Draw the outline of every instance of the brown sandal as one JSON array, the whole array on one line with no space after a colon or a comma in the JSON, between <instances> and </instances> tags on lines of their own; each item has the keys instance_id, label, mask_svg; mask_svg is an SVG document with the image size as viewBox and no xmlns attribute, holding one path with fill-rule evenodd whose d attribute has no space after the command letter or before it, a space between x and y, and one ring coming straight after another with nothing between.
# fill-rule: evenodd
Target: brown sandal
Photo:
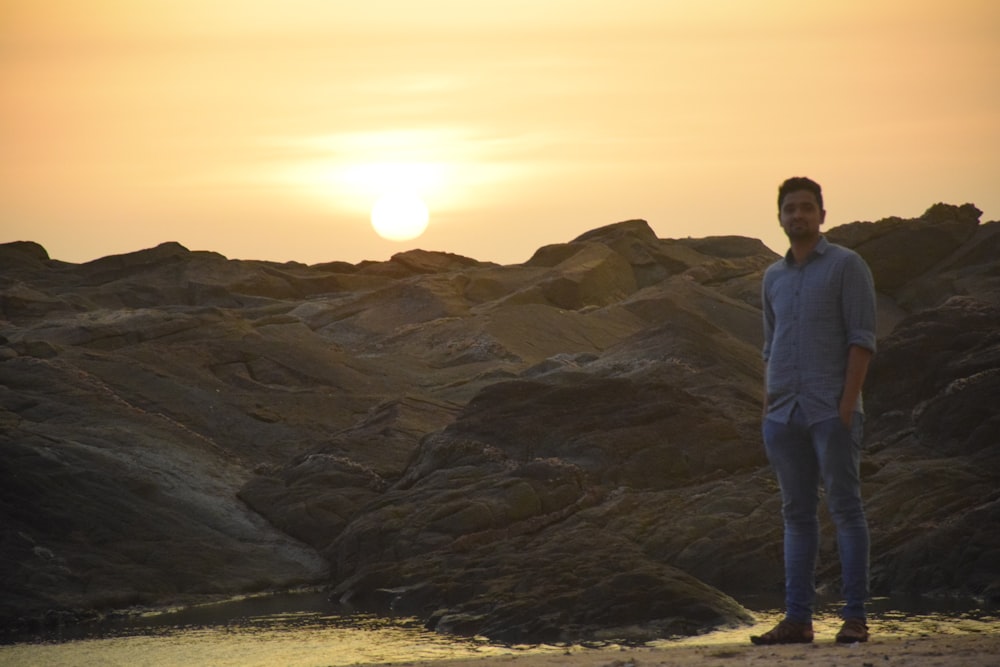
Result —
<instances>
[{"instance_id":1,"label":"brown sandal","mask_svg":"<svg viewBox=\"0 0 1000 667\"><path fill-rule=\"evenodd\" d=\"M750 639L753 644L762 645L811 643L814 638L812 623L799 623L785 619L780 622L771 630L759 636L751 636Z\"/></svg>"},{"instance_id":2,"label":"brown sandal","mask_svg":"<svg viewBox=\"0 0 1000 667\"><path fill-rule=\"evenodd\" d=\"M869 632L868 627L864 619L851 618L845 620L840 630L836 636L836 642L841 643L858 643L867 642L869 638Z\"/></svg>"}]
</instances>

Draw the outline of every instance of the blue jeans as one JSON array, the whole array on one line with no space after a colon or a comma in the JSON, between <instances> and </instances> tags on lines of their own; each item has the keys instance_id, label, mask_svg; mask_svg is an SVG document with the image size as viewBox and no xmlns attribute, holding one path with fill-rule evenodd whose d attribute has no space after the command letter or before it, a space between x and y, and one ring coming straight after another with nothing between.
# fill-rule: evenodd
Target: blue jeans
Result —
<instances>
[{"instance_id":1,"label":"blue jeans","mask_svg":"<svg viewBox=\"0 0 1000 667\"><path fill-rule=\"evenodd\" d=\"M842 595L846 603L841 612L843 618L866 618L864 605L868 595L869 567L869 531L861 497L859 471L863 425L863 415L855 414L849 429L837 417L808 426L801 410L796 407L787 424L765 419L763 425L763 435L767 456L781 489L784 530L784 549L786 618L798 622L811 622L815 595L815 574L819 540L818 504L820 481L824 485L828 510L836 527L837 541L842 574Z\"/></svg>"}]
</instances>

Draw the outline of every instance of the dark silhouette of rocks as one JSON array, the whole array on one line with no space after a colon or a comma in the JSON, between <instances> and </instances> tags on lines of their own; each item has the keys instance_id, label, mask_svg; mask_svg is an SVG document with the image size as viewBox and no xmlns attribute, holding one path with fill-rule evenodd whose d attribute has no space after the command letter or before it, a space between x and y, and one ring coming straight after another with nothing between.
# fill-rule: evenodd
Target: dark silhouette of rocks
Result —
<instances>
[{"instance_id":1,"label":"dark silhouette of rocks","mask_svg":"<svg viewBox=\"0 0 1000 667\"><path fill-rule=\"evenodd\" d=\"M436 630L518 641L636 639L697 632L749 618L737 599L781 589L781 525L777 492L760 446L760 276L777 256L754 238L659 239L644 221L632 220L592 230L571 241L541 248L524 264L503 266L446 253L415 250L382 262L306 264L232 260L172 243L82 264L60 263L34 242L0 244L0 620L6 627L74 619L128 605L149 605L328 581L333 599L359 607L419 616ZM856 248L871 264L880 294L880 348L871 370L864 476L873 536L874 592L959 593L1000 597L1000 223L980 224L976 207L936 204L918 219L854 223L829 230L831 240ZM826 530L820 574L822 586L837 589L835 544Z\"/></svg>"}]
</instances>

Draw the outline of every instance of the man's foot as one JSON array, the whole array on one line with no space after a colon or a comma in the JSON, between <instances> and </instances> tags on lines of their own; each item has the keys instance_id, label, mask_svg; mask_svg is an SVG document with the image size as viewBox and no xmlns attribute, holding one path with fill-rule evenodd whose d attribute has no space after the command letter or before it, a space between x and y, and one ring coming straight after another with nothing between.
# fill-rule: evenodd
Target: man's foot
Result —
<instances>
[{"instance_id":1,"label":"man's foot","mask_svg":"<svg viewBox=\"0 0 1000 667\"><path fill-rule=\"evenodd\" d=\"M750 639L753 644L760 645L811 643L814 638L812 623L800 623L785 619L780 622L771 630L759 636L751 636Z\"/></svg>"},{"instance_id":2,"label":"man's foot","mask_svg":"<svg viewBox=\"0 0 1000 667\"><path fill-rule=\"evenodd\" d=\"M837 643L854 643L867 642L869 637L868 627L864 619L846 619L836 637Z\"/></svg>"}]
</instances>

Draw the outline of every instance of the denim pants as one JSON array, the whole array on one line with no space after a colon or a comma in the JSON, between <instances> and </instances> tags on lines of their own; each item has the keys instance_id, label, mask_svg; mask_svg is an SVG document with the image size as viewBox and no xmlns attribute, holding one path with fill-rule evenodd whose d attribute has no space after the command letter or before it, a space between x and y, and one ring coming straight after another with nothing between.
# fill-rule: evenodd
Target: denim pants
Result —
<instances>
[{"instance_id":1,"label":"denim pants","mask_svg":"<svg viewBox=\"0 0 1000 667\"><path fill-rule=\"evenodd\" d=\"M819 542L818 504L820 481L824 486L828 510L835 525L842 576L842 595L846 603L841 612L843 618L866 618L864 603L868 596L869 566L869 533L861 496L859 471L863 425L863 416L855 413L850 429L837 417L808 426L801 410L795 407L788 424L764 419L763 435L767 456L781 489L784 530L784 550L786 617L795 622L811 622L815 595L815 574Z\"/></svg>"}]
</instances>

